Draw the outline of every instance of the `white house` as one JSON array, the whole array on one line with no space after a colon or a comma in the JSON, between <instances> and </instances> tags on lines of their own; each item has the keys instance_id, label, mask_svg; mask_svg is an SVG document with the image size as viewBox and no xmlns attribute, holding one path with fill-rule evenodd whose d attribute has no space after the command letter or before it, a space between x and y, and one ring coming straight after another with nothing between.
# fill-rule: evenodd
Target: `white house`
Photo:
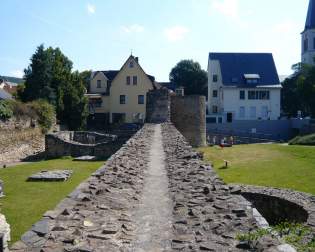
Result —
<instances>
[{"instance_id":1,"label":"white house","mask_svg":"<svg viewBox=\"0 0 315 252\"><path fill-rule=\"evenodd\" d=\"M239 120L277 120L280 116L280 98L281 86L272 54L266 53L210 53L208 64L208 89L207 120L208 123L228 123Z\"/></svg>"}]
</instances>

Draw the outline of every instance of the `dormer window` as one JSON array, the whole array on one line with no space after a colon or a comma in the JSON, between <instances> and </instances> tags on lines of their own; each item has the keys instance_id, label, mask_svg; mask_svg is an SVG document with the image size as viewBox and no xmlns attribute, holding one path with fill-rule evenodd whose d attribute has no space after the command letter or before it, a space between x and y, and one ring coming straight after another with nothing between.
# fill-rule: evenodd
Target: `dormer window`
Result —
<instances>
[{"instance_id":1,"label":"dormer window","mask_svg":"<svg viewBox=\"0 0 315 252\"><path fill-rule=\"evenodd\" d=\"M260 77L260 75L258 74L244 74L244 77L246 81L246 84L258 84Z\"/></svg>"},{"instance_id":2,"label":"dormer window","mask_svg":"<svg viewBox=\"0 0 315 252\"><path fill-rule=\"evenodd\" d=\"M133 68L134 66L134 61L130 61L129 66L129 68Z\"/></svg>"}]
</instances>

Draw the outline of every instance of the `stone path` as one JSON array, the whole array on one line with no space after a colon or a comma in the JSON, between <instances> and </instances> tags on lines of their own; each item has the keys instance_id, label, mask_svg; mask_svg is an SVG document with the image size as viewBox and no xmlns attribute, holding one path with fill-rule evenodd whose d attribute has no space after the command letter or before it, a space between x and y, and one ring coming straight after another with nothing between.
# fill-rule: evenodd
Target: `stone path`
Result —
<instances>
[{"instance_id":1,"label":"stone path","mask_svg":"<svg viewBox=\"0 0 315 252\"><path fill-rule=\"evenodd\" d=\"M134 247L134 251L169 251L171 246L170 239L172 231L171 227L172 225L172 208L171 201L168 190L168 179L165 167L165 163L164 161L165 157L162 142L161 125L156 125L152 144L150 150L150 155L147 172L145 174L143 193L140 205L135 214L137 230L136 241Z\"/></svg>"}]
</instances>

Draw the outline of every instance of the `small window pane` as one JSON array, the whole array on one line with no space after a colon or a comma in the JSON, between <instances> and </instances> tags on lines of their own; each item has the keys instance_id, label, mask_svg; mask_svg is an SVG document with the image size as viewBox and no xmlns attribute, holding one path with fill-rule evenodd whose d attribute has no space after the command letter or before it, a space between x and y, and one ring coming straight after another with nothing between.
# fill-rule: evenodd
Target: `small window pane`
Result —
<instances>
[{"instance_id":1,"label":"small window pane","mask_svg":"<svg viewBox=\"0 0 315 252\"><path fill-rule=\"evenodd\" d=\"M245 100L245 92L246 91L242 90L240 92L240 100Z\"/></svg>"},{"instance_id":2,"label":"small window pane","mask_svg":"<svg viewBox=\"0 0 315 252\"><path fill-rule=\"evenodd\" d=\"M144 104L144 95L138 95L138 104Z\"/></svg>"},{"instance_id":3,"label":"small window pane","mask_svg":"<svg viewBox=\"0 0 315 252\"><path fill-rule=\"evenodd\" d=\"M126 96L124 95L120 95L120 104L126 104Z\"/></svg>"},{"instance_id":4,"label":"small window pane","mask_svg":"<svg viewBox=\"0 0 315 252\"><path fill-rule=\"evenodd\" d=\"M213 106L212 111L213 109L213 114L217 114L218 112L218 107L217 106Z\"/></svg>"},{"instance_id":5,"label":"small window pane","mask_svg":"<svg viewBox=\"0 0 315 252\"><path fill-rule=\"evenodd\" d=\"M133 85L137 85L137 76L133 76Z\"/></svg>"},{"instance_id":6,"label":"small window pane","mask_svg":"<svg viewBox=\"0 0 315 252\"><path fill-rule=\"evenodd\" d=\"M135 67L134 66L134 62L132 61L130 61L129 66L131 68Z\"/></svg>"},{"instance_id":7,"label":"small window pane","mask_svg":"<svg viewBox=\"0 0 315 252\"><path fill-rule=\"evenodd\" d=\"M97 88L101 88L101 80L97 80Z\"/></svg>"},{"instance_id":8,"label":"small window pane","mask_svg":"<svg viewBox=\"0 0 315 252\"><path fill-rule=\"evenodd\" d=\"M128 77L127 75L126 80L126 84L129 85L130 85L131 80L129 75Z\"/></svg>"},{"instance_id":9,"label":"small window pane","mask_svg":"<svg viewBox=\"0 0 315 252\"><path fill-rule=\"evenodd\" d=\"M217 82L218 80L218 75L214 74L216 75L213 75L213 82Z\"/></svg>"},{"instance_id":10,"label":"small window pane","mask_svg":"<svg viewBox=\"0 0 315 252\"><path fill-rule=\"evenodd\" d=\"M218 97L218 91L217 90L213 90L213 96L214 98Z\"/></svg>"}]
</instances>

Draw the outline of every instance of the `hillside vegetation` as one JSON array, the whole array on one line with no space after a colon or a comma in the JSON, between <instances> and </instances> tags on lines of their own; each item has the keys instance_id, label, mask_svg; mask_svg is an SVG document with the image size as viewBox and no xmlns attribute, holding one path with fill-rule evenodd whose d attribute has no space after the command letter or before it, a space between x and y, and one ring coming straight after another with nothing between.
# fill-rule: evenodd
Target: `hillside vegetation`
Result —
<instances>
[{"instance_id":1,"label":"hillside vegetation","mask_svg":"<svg viewBox=\"0 0 315 252\"><path fill-rule=\"evenodd\" d=\"M290 145L302 145L315 146L315 134L310 134L312 135L298 136L296 137L289 142Z\"/></svg>"}]
</instances>

